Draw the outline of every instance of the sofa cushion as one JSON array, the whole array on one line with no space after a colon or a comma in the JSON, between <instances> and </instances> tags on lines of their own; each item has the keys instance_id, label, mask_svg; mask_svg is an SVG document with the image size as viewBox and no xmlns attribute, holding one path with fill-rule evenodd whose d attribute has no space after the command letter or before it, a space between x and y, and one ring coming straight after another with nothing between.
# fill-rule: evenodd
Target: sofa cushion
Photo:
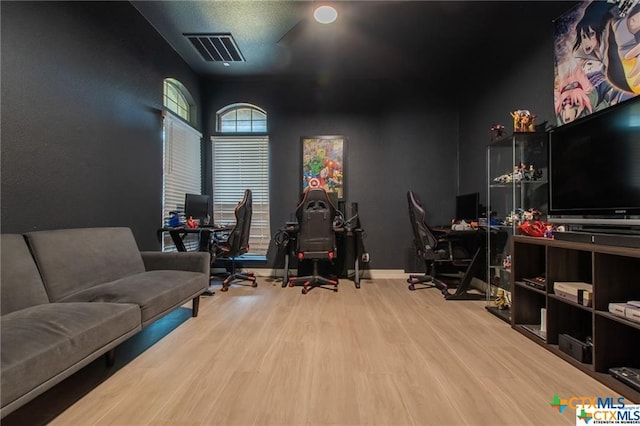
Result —
<instances>
[{"instance_id":1,"label":"sofa cushion","mask_svg":"<svg viewBox=\"0 0 640 426\"><path fill-rule=\"evenodd\" d=\"M51 301L57 301L78 291L145 271L144 264L131 230L127 228L82 228L30 232L26 236Z\"/></svg>"},{"instance_id":2,"label":"sofa cushion","mask_svg":"<svg viewBox=\"0 0 640 426\"><path fill-rule=\"evenodd\" d=\"M0 251L1 255L0 274L0 303L1 301L0 312L4 315L29 306L50 302L39 273L23 236L16 234L2 234L0 238Z\"/></svg>"},{"instance_id":3,"label":"sofa cushion","mask_svg":"<svg viewBox=\"0 0 640 426\"><path fill-rule=\"evenodd\" d=\"M71 369L78 362L83 361L85 365L112 347L111 343L118 342L141 329L140 310L136 304L88 303L50 303L30 307L2 316L0 320L1 352L1 402L3 407L37 387L48 387L46 381L62 373L64 378L79 368Z\"/></svg>"},{"instance_id":4,"label":"sofa cushion","mask_svg":"<svg viewBox=\"0 0 640 426\"><path fill-rule=\"evenodd\" d=\"M106 302L135 303L139 305L142 313L142 322L144 326L193 298L203 293L208 287L208 276L203 273L172 270L156 270L130 276L111 282L99 285L86 289L64 298L60 302Z\"/></svg>"}]
</instances>

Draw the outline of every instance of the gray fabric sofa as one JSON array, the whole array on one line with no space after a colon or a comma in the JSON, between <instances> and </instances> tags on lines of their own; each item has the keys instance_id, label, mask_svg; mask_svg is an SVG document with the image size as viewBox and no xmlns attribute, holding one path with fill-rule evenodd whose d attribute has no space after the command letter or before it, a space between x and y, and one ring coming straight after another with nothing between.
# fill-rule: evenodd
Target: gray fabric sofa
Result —
<instances>
[{"instance_id":1,"label":"gray fabric sofa","mask_svg":"<svg viewBox=\"0 0 640 426\"><path fill-rule=\"evenodd\" d=\"M0 384L1 418L23 405L99 357L105 354L112 363L115 347L156 320L192 300L192 316L198 316L199 296L208 288L210 267L209 254L204 252L173 253L140 252L129 228L86 228L31 232L24 235L4 234L0 236L1 248Z\"/></svg>"}]
</instances>

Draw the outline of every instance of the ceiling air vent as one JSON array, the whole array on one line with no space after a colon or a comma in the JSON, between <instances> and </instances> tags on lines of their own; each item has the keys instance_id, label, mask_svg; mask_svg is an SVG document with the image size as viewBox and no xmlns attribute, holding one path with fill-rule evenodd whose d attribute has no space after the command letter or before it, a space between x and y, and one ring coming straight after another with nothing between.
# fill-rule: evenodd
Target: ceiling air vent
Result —
<instances>
[{"instance_id":1,"label":"ceiling air vent","mask_svg":"<svg viewBox=\"0 0 640 426\"><path fill-rule=\"evenodd\" d=\"M206 62L244 62L245 60L238 48L233 36L229 33L215 33L213 34L183 34L191 43L200 54Z\"/></svg>"}]
</instances>

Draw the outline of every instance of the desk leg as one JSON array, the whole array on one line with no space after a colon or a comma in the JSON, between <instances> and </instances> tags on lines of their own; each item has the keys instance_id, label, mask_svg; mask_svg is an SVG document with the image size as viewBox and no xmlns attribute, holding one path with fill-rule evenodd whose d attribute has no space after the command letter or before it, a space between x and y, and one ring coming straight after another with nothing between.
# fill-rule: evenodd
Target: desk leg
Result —
<instances>
[{"instance_id":1,"label":"desk leg","mask_svg":"<svg viewBox=\"0 0 640 426\"><path fill-rule=\"evenodd\" d=\"M359 264L359 257L356 249L356 255L354 265L354 271L355 275L354 278L355 286L358 290L360 287L360 283Z\"/></svg>"},{"instance_id":2,"label":"desk leg","mask_svg":"<svg viewBox=\"0 0 640 426\"><path fill-rule=\"evenodd\" d=\"M182 239L181 235L180 237L181 232L178 230L171 230L169 232L173 242L179 252L185 252L187 251Z\"/></svg>"}]
</instances>

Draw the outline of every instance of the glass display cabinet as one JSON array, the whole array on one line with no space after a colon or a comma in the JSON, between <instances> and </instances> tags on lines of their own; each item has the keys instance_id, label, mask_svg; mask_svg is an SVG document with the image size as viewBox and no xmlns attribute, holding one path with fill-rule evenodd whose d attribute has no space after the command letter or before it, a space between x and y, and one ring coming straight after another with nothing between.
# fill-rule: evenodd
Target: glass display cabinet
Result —
<instances>
[{"instance_id":1,"label":"glass display cabinet","mask_svg":"<svg viewBox=\"0 0 640 426\"><path fill-rule=\"evenodd\" d=\"M511 251L513 234L523 233L523 228L537 220L545 221L548 204L548 136L546 132L515 132L489 144L487 150L487 219L489 227L487 234L487 310L508 322L511 322L511 292L513 284L511 277Z\"/></svg>"}]
</instances>

